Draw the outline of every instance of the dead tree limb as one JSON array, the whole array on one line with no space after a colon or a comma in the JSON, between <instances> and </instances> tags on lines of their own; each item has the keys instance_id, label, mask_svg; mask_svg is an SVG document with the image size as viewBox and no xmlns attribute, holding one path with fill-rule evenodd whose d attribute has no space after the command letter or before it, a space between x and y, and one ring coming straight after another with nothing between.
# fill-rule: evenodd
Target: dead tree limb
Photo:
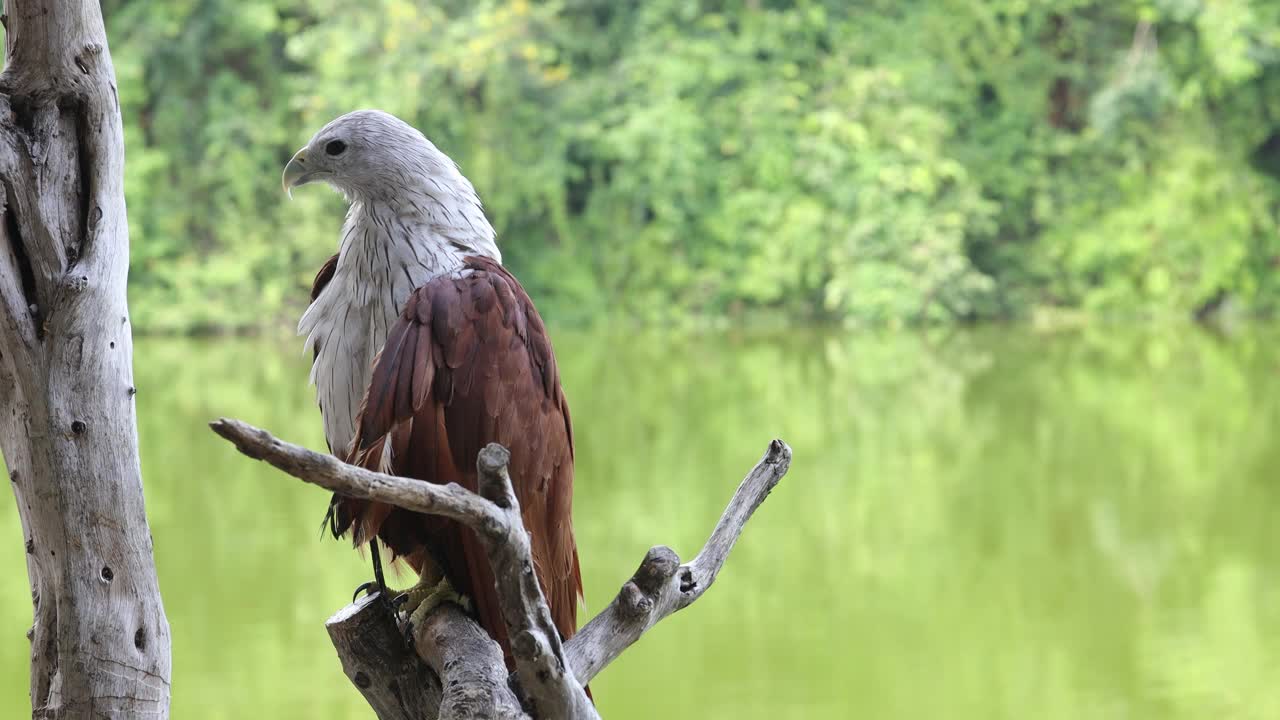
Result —
<instances>
[{"instance_id":1,"label":"dead tree limb","mask_svg":"<svg viewBox=\"0 0 1280 720\"><path fill-rule=\"evenodd\" d=\"M495 573L501 610L511 639L511 651L525 706L534 718L599 718L583 689L584 682L576 680L535 573L529 536L523 525L518 504L507 469L510 458L509 450L497 444L490 444L480 451L477 461L479 493L503 513L501 526L485 528L481 536L489 562Z\"/></svg>"},{"instance_id":2,"label":"dead tree limb","mask_svg":"<svg viewBox=\"0 0 1280 720\"><path fill-rule=\"evenodd\" d=\"M389 605L379 593L360 598L340 610L326 622L326 627L339 656L345 673L382 720L420 720L423 708L438 708L441 700L441 686L439 678L417 654L406 651L401 632Z\"/></svg>"},{"instance_id":3,"label":"dead tree limb","mask_svg":"<svg viewBox=\"0 0 1280 720\"><path fill-rule=\"evenodd\" d=\"M515 678L527 714L510 715L503 701L501 657L496 645L462 612L435 612L416 636L417 651L443 679L448 674L458 682L444 681L445 701L429 707L417 717L579 719L599 718L581 687L660 620L692 603L711 586L750 516L787 472L792 452L781 440L773 441L761 462L744 479L700 553L684 566L672 550L661 546L650 549L640 567L607 608L578 632L568 643L561 644L534 572L528 540L507 470L508 452L494 443L482 450L477 462L480 495L454 485L437 485L370 471L281 440L262 430L236 420L220 419L210 426L249 457L262 460L300 479L350 497L375 500L414 511L450 517L476 530L494 570L498 593L516 664ZM402 642L397 649L360 649L349 643L337 643L345 667L400 668L407 660L376 659L390 652L408 654ZM470 688L469 696L488 700L483 708L467 706L456 712L448 699L451 689ZM349 670L349 675L382 718L412 717L376 699ZM364 600L333 618L345 622L375 612L373 602ZM466 653L458 653L456 646L468 626L485 640ZM398 674L378 668L378 682Z\"/></svg>"},{"instance_id":4,"label":"dead tree limb","mask_svg":"<svg viewBox=\"0 0 1280 720\"><path fill-rule=\"evenodd\" d=\"M445 604L430 614L421 628L415 628L415 648L418 655L425 659L440 679L443 691L438 713L419 716L444 720L468 720L472 718L492 718L496 720L529 720L509 682L509 676L501 649L495 641L455 604Z\"/></svg>"},{"instance_id":5,"label":"dead tree limb","mask_svg":"<svg viewBox=\"0 0 1280 720\"><path fill-rule=\"evenodd\" d=\"M143 497L132 386L132 347L126 300L128 229L123 188L123 133L114 75L99 3L82 0L5 0L4 5L6 67L0 77L0 443L18 504L34 606L30 683L35 718L166 718L170 693L170 632L161 603Z\"/></svg>"},{"instance_id":6,"label":"dead tree limb","mask_svg":"<svg viewBox=\"0 0 1280 720\"><path fill-rule=\"evenodd\" d=\"M577 632L566 644L574 676L586 684L653 626L666 617L687 607L704 594L714 582L749 519L789 469L791 450L783 441L774 439L765 455L741 483L704 546L692 561L682 565L677 554L667 546L657 546L650 549L636 572L607 607Z\"/></svg>"},{"instance_id":7,"label":"dead tree limb","mask_svg":"<svg viewBox=\"0 0 1280 720\"><path fill-rule=\"evenodd\" d=\"M529 720L511 687L500 647L474 622L454 604L444 604L429 614L421 627L415 627L415 647L411 648L404 640L397 618L377 592L353 601L325 623L346 674L381 720L492 718L499 720Z\"/></svg>"}]
</instances>

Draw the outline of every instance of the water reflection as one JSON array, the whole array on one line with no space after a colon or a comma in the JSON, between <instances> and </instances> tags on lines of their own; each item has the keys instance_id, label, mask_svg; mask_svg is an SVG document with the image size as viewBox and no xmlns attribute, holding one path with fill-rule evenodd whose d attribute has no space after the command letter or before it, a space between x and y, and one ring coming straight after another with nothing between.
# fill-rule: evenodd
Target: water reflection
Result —
<instances>
[{"instance_id":1,"label":"water reflection","mask_svg":"<svg viewBox=\"0 0 1280 720\"><path fill-rule=\"evenodd\" d=\"M1225 339L1182 328L1165 332L1096 331L1049 335L1009 329L908 334L665 337L657 334L557 334L557 346L576 423L579 455L575 514L591 613L609 599L652 543L663 542L688 555L698 548L736 483L776 435L796 450L792 472L761 510L716 587L695 608L664 623L592 684L607 718L685 717L695 706L712 718L914 717L999 718L1127 718L1280 717L1280 587L1273 574L1280 537L1267 518L1277 499L1280 355L1274 331L1253 330ZM317 448L323 446L302 357L295 340L148 340L137 343L137 387L143 463L163 590L174 638L174 718L364 718L369 714L341 674L320 624L366 576L364 559L318 534L326 496L238 456L204 427L212 416L235 415ZM30 621L20 530L12 503L0 503L1 562L12 581L1 586L0 716L27 714L25 629Z\"/></svg>"}]
</instances>

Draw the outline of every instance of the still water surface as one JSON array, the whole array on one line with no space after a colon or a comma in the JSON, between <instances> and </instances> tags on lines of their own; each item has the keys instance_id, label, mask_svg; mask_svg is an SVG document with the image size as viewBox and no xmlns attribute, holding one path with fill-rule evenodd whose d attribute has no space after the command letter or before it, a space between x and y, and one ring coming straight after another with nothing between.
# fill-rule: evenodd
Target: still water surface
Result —
<instances>
[{"instance_id":1,"label":"still water surface","mask_svg":"<svg viewBox=\"0 0 1280 720\"><path fill-rule=\"evenodd\" d=\"M559 333L557 347L578 433L575 514L590 613L608 600L652 543L668 543L685 555L696 551L734 487L775 435L792 443L796 457L790 474L761 510L712 591L690 610L666 621L592 684L608 718L1087 718L1280 718L1280 441L1280 333L1254 329L1226 338L1178 327L1161 333L1114 330L1044 334L1009 329L927 334L666 337L647 335ZM327 495L239 456L204 426L213 416L234 415L316 448L324 447L303 358L296 340L143 340L136 347L139 423L149 511L174 645L173 718L369 718L363 702L341 674L321 624L369 573L354 551L319 535ZM31 619L18 518L7 500L0 507L0 718L28 715L25 630Z\"/></svg>"}]
</instances>

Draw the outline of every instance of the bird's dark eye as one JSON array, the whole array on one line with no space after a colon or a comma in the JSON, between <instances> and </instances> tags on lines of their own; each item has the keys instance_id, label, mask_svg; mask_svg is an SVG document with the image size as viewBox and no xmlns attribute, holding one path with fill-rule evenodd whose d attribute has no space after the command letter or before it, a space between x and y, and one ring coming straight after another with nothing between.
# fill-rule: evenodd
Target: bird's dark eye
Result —
<instances>
[{"instance_id":1,"label":"bird's dark eye","mask_svg":"<svg viewBox=\"0 0 1280 720\"><path fill-rule=\"evenodd\" d=\"M325 145L325 152L330 156L337 156L342 154L347 148L346 143L340 140L332 140Z\"/></svg>"}]
</instances>

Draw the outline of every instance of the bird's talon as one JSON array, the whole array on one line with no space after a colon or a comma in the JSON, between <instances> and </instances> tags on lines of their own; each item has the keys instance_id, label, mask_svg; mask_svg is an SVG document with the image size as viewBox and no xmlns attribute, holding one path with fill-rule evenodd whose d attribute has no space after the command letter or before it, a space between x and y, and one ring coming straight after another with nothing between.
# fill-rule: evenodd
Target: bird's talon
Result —
<instances>
[{"instance_id":1,"label":"bird's talon","mask_svg":"<svg viewBox=\"0 0 1280 720\"><path fill-rule=\"evenodd\" d=\"M360 584L355 590L353 594L352 601L353 603L360 597L361 593L373 594L374 591L378 589L378 583L371 581Z\"/></svg>"},{"instance_id":2,"label":"bird's talon","mask_svg":"<svg viewBox=\"0 0 1280 720\"><path fill-rule=\"evenodd\" d=\"M408 602L409 598L409 592L402 592L391 600L391 606L398 612L402 606Z\"/></svg>"}]
</instances>

